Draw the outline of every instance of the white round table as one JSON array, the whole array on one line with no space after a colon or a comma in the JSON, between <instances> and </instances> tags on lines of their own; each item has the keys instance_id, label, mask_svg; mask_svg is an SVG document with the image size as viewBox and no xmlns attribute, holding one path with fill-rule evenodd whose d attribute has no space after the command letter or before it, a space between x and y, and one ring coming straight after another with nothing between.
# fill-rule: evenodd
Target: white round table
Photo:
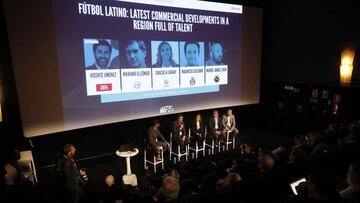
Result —
<instances>
[{"instance_id":1,"label":"white round table","mask_svg":"<svg viewBox=\"0 0 360 203\"><path fill-rule=\"evenodd\" d=\"M116 153L117 156L121 157L126 158L126 162L127 172L123 177L123 180L124 184L129 184L133 186L137 186L137 180L136 175L131 173L131 170L130 157L137 155L139 152L140 151L136 148L133 148L133 150L125 151L120 152L120 151L117 150Z\"/></svg>"}]
</instances>

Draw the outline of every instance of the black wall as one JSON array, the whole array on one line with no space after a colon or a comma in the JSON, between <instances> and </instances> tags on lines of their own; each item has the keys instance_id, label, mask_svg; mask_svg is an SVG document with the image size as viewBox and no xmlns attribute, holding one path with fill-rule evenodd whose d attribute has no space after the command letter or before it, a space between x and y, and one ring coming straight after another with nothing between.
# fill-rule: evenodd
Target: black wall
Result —
<instances>
[{"instance_id":1,"label":"black wall","mask_svg":"<svg viewBox=\"0 0 360 203\"><path fill-rule=\"evenodd\" d=\"M340 57L341 51L345 48L358 48L355 56L354 65L355 69L353 75L352 86L360 86L360 65L359 61L360 53L360 28L359 24L360 14L356 0L336 0L332 1L320 0L315 1L309 0L296 1L294 0L276 0L266 2L266 6L264 20L265 29L264 38L264 67L265 75L264 80L275 82L283 81L296 83L313 84L318 84L332 86L338 86L339 82L339 73Z\"/></svg>"},{"instance_id":2,"label":"black wall","mask_svg":"<svg viewBox=\"0 0 360 203\"><path fill-rule=\"evenodd\" d=\"M0 4L0 99L3 117L3 122L0 122L0 150L1 156L6 157L9 152L16 146L26 147L25 140L22 135L22 131L21 122L19 114L18 104L17 100L15 84L14 79L11 62L11 58L10 54L8 41L4 17L3 12L2 4Z\"/></svg>"}]
</instances>

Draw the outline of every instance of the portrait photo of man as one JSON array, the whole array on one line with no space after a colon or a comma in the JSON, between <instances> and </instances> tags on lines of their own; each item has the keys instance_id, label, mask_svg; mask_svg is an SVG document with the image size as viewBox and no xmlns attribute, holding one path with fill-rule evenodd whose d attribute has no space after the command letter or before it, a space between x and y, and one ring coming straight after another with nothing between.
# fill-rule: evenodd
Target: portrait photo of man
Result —
<instances>
[{"instance_id":1,"label":"portrait photo of man","mask_svg":"<svg viewBox=\"0 0 360 203\"><path fill-rule=\"evenodd\" d=\"M147 48L145 42L142 40L131 40L126 43L125 48L126 58L127 62L126 67L131 68L146 68L147 66L146 62L147 52Z\"/></svg>"},{"instance_id":2,"label":"portrait photo of man","mask_svg":"<svg viewBox=\"0 0 360 203\"><path fill-rule=\"evenodd\" d=\"M114 50L110 42L112 41L109 39L84 39L84 44L85 64L86 70L94 70L98 69L99 70L104 69L117 68L119 67L110 67L110 62L115 56L119 54L118 50ZM112 43L118 43L118 41L114 39Z\"/></svg>"},{"instance_id":3,"label":"portrait photo of man","mask_svg":"<svg viewBox=\"0 0 360 203\"><path fill-rule=\"evenodd\" d=\"M182 48L183 46L183 50L181 53L181 66L184 67L199 66L203 66L204 62L204 46L203 42L180 42Z\"/></svg>"},{"instance_id":4,"label":"portrait photo of man","mask_svg":"<svg viewBox=\"0 0 360 203\"><path fill-rule=\"evenodd\" d=\"M221 43L217 42L209 42L208 53L208 58L205 64L207 66L213 66L220 65L224 65L223 60L223 56L224 52Z\"/></svg>"}]
</instances>

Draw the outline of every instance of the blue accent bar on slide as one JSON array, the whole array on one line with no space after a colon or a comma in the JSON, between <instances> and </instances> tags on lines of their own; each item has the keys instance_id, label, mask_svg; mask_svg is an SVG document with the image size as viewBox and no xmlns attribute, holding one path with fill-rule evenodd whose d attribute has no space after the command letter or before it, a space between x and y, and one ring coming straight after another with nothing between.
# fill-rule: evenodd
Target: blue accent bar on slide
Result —
<instances>
[{"instance_id":1,"label":"blue accent bar on slide","mask_svg":"<svg viewBox=\"0 0 360 203\"><path fill-rule=\"evenodd\" d=\"M161 90L151 91L139 92L123 93L113 94L101 95L101 103L106 103L123 101L136 100L154 98L166 97L175 96L185 95L196 94L214 92L218 92L219 90L219 85L215 85L211 86L203 86L199 87L181 88L173 89Z\"/></svg>"}]
</instances>

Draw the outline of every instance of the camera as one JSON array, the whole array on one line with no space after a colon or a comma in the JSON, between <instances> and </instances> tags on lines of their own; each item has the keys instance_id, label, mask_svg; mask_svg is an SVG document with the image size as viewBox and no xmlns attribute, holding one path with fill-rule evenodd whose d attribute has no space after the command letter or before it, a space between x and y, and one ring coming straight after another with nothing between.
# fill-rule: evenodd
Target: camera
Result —
<instances>
[{"instance_id":1,"label":"camera","mask_svg":"<svg viewBox=\"0 0 360 203\"><path fill-rule=\"evenodd\" d=\"M82 175L80 173L80 181L84 183L86 183L88 180L89 179L86 173L85 169L81 169L79 170L85 173Z\"/></svg>"}]
</instances>

